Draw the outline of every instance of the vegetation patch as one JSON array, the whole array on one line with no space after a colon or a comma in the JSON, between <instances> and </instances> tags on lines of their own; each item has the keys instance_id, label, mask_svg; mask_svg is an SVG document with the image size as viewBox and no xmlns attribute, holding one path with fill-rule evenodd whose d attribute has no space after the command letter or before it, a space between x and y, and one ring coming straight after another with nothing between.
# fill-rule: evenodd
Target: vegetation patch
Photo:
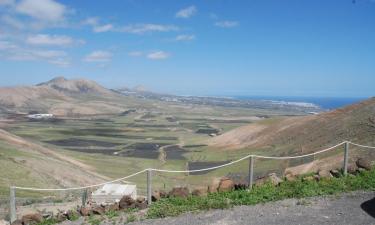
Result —
<instances>
[{"instance_id":1,"label":"vegetation patch","mask_svg":"<svg viewBox=\"0 0 375 225\"><path fill-rule=\"evenodd\" d=\"M166 159L169 160L183 160L187 159L183 156L183 154L188 152L188 151L182 148L177 145L174 145L166 147L165 146L164 150L166 153Z\"/></svg>"},{"instance_id":2,"label":"vegetation patch","mask_svg":"<svg viewBox=\"0 0 375 225\"><path fill-rule=\"evenodd\" d=\"M231 162L229 161L221 161L211 162L207 161L209 162L188 162L188 170L198 170L213 167L219 166ZM190 172L189 175L202 175L213 171L215 170L206 170L208 171Z\"/></svg>"},{"instance_id":3,"label":"vegetation patch","mask_svg":"<svg viewBox=\"0 0 375 225\"><path fill-rule=\"evenodd\" d=\"M107 147L115 147L122 144L118 143L116 143L103 141L93 140L82 139L74 138L68 138L70 139L54 140L50 141L46 141L47 143L59 146L73 146L88 147L92 146Z\"/></svg>"},{"instance_id":4,"label":"vegetation patch","mask_svg":"<svg viewBox=\"0 0 375 225\"><path fill-rule=\"evenodd\" d=\"M307 180L300 177L294 181L285 181L274 187L271 183L267 183L261 186L255 187L251 190L239 190L228 192L211 193L206 197L202 197L190 196L186 199L178 198L166 198L156 202L151 205L147 214L147 218L153 219L180 215L183 213L190 212L213 209L223 209L238 205L250 205L292 198L300 198L316 196L329 195L358 190L364 190L375 191L375 167L372 170L359 172L356 176L351 175L334 178L323 178L318 181L314 180Z\"/></svg>"}]
</instances>

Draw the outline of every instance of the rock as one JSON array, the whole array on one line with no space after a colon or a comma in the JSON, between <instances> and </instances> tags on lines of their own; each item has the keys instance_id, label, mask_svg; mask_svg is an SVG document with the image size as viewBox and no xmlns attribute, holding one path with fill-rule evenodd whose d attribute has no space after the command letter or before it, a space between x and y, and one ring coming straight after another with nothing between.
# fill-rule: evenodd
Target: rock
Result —
<instances>
[{"instance_id":1,"label":"rock","mask_svg":"<svg viewBox=\"0 0 375 225\"><path fill-rule=\"evenodd\" d=\"M243 190L248 188L248 183L246 181L242 180L234 182L234 189L237 190Z\"/></svg>"},{"instance_id":2,"label":"rock","mask_svg":"<svg viewBox=\"0 0 375 225\"><path fill-rule=\"evenodd\" d=\"M371 170L372 166L371 167L371 162L368 160L363 158L359 158L356 162L356 165L360 168L366 169L367 170Z\"/></svg>"},{"instance_id":3,"label":"rock","mask_svg":"<svg viewBox=\"0 0 375 225\"><path fill-rule=\"evenodd\" d=\"M169 192L169 196L172 197L187 198L189 195L189 189L186 187L175 187Z\"/></svg>"},{"instance_id":4,"label":"rock","mask_svg":"<svg viewBox=\"0 0 375 225\"><path fill-rule=\"evenodd\" d=\"M100 215L104 215L105 213L105 208L101 206L96 206L95 208L94 206L92 210L93 214Z\"/></svg>"},{"instance_id":5,"label":"rock","mask_svg":"<svg viewBox=\"0 0 375 225\"><path fill-rule=\"evenodd\" d=\"M123 196L119 203L120 210L121 209L135 208L135 200L133 199L129 196Z\"/></svg>"},{"instance_id":6,"label":"rock","mask_svg":"<svg viewBox=\"0 0 375 225\"><path fill-rule=\"evenodd\" d=\"M67 220L67 215L65 213L61 212L60 212L58 213L57 213L55 218L59 223L64 221Z\"/></svg>"},{"instance_id":7,"label":"rock","mask_svg":"<svg viewBox=\"0 0 375 225\"><path fill-rule=\"evenodd\" d=\"M23 221L19 219L17 220L16 220L12 223L10 224L13 225L23 225L22 222Z\"/></svg>"},{"instance_id":8,"label":"rock","mask_svg":"<svg viewBox=\"0 0 375 225\"><path fill-rule=\"evenodd\" d=\"M82 207L79 209L79 213L83 216L88 216L92 214L92 212L90 208L88 207Z\"/></svg>"},{"instance_id":9,"label":"rock","mask_svg":"<svg viewBox=\"0 0 375 225\"><path fill-rule=\"evenodd\" d=\"M0 225L9 225L9 222L4 220L0 220Z\"/></svg>"},{"instance_id":10,"label":"rock","mask_svg":"<svg viewBox=\"0 0 375 225\"><path fill-rule=\"evenodd\" d=\"M217 190L220 192L223 192L230 191L234 190L234 183L231 179L227 178L222 178L220 181L219 186Z\"/></svg>"},{"instance_id":11,"label":"rock","mask_svg":"<svg viewBox=\"0 0 375 225\"><path fill-rule=\"evenodd\" d=\"M198 187L200 188L195 188L197 189L193 190L192 195L195 196L203 197L207 196L208 192L208 191L207 187Z\"/></svg>"},{"instance_id":12,"label":"rock","mask_svg":"<svg viewBox=\"0 0 375 225\"><path fill-rule=\"evenodd\" d=\"M43 218L41 214L40 213L36 213L34 214L28 214L23 216L21 220L22 222L22 224L27 225L38 224L42 222L43 220Z\"/></svg>"},{"instance_id":13,"label":"rock","mask_svg":"<svg viewBox=\"0 0 375 225\"><path fill-rule=\"evenodd\" d=\"M355 175L357 173L358 169L357 165L355 164L349 164L347 170L348 173L351 174Z\"/></svg>"},{"instance_id":14,"label":"rock","mask_svg":"<svg viewBox=\"0 0 375 225\"><path fill-rule=\"evenodd\" d=\"M152 192L152 196L150 197L152 197L152 201L155 202L155 201L159 201L161 198L160 192L155 190L155 191Z\"/></svg>"},{"instance_id":15,"label":"rock","mask_svg":"<svg viewBox=\"0 0 375 225\"><path fill-rule=\"evenodd\" d=\"M140 202L137 201L135 204L135 207L141 210L145 209L149 206L148 205L146 201Z\"/></svg>"},{"instance_id":16,"label":"rock","mask_svg":"<svg viewBox=\"0 0 375 225\"><path fill-rule=\"evenodd\" d=\"M273 173L269 174L269 175L256 180L255 183L256 186L260 186L264 184L269 182L273 185L275 186L279 185L282 181L276 174L277 173Z\"/></svg>"},{"instance_id":17,"label":"rock","mask_svg":"<svg viewBox=\"0 0 375 225\"><path fill-rule=\"evenodd\" d=\"M333 177L329 170L323 169L322 169L318 171L318 174L320 178L329 178Z\"/></svg>"},{"instance_id":18,"label":"rock","mask_svg":"<svg viewBox=\"0 0 375 225\"><path fill-rule=\"evenodd\" d=\"M136 198L135 207L141 210L147 208L148 206L146 199L143 197L138 197L137 200Z\"/></svg>"},{"instance_id":19,"label":"rock","mask_svg":"<svg viewBox=\"0 0 375 225\"><path fill-rule=\"evenodd\" d=\"M290 173L287 173L285 176L285 178L286 180L291 182L296 180L297 178L297 177Z\"/></svg>"},{"instance_id":20,"label":"rock","mask_svg":"<svg viewBox=\"0 0 375 225\"><path fill-rule=\"evenodd\" d=\"M216 178L214 179L213 179L211 183L208 187L208 192L211 193L216 193L218 189L220 181L221 180Z\"/></svg>"},{"instance_id":21,"label":"rock","mask_svg":"<svg viewBox=\"0 0 375 225\"><path fill-rule=\"evenodd\" d=\"M160 197L161 198L167 198L168 197L168 193L166 191L162 190L159 191Z\"/></svg>"},{"instance_id":22,"label":"rock","mask_svg":"<svg viewBox=\"0 0 375 225\"><path fill-rule=\"evenodd\" d=\"M341 176L341 174L339 170L333 169L335 170L331 170L330 172L332 175L332 176L337 178Z\"/></svg>"},{"instance_id":23,"label":"rock","mask_svg":"<svg viewBox=\"0 0 375 225\"><path fill-rule=\"evenodd\" d=\"M118 211L120 209L119 204L120 203L116 203L108 205L105 206L105 210L106 212L111 211Z\"/></svg>"}]
</instances>

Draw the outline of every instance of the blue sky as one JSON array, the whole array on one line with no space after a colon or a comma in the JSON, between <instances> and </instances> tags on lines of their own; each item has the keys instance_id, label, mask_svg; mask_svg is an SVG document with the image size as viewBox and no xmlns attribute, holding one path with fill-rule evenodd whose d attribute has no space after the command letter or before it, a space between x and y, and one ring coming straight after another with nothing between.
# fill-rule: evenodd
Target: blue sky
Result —
<instances>
[{"instance_id":1,"label":"blue sky","mask_svg":"<svg viewBox=\"0 0 375 225\"><path fill-rule=\"evenodd\" d=\"M204 95L321 96L340 97L364 97L375 96L375 0L249 0L245 1L213 0L192 1L150 0L65 1L61 0L0 0L0 86L37 84L57 76L92 79L109 88L142 85L151 90L179 94Z\"/></svg>"}]
</instances>

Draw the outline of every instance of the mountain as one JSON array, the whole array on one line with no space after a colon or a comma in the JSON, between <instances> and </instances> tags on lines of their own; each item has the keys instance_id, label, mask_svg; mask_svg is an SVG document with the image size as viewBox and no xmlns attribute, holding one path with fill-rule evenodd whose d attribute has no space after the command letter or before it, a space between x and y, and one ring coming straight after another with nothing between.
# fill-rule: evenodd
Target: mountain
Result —
<instances>
[{"instance_id":1,"label":"mountain","mask_svg":"<svg viewBox=\"0 0 375 225\"><path fill-rule=\"evenodd\" d=\"M68 80L62 77L57 77L47 82L39 84L35 86L10 87L4 88L0 88L0 112L5 113L27 113L31 111L36 111L42 113L51 113L62 116L73 115L83 115L104 114L121 113L124 109L124 96L103 87L93 81L81 79Z\"/></svg>"},{"instance_id":2,"label":"mountain","mask_svg":"<svg viewBox=\"0 0 375 225\"><path fill-rule=\"evenodd\" d=\"M57 77L47 82L36 85L39 87L49 87L57 91L64 93L68 95L81 94L85 94L106 95L111 95L115 94L111 91L99 85L95 82L90 80L80 79L68 80L63 77Z\"/></svg>"},{"instance_id":3,"label":"mountain","mask_svg":"<svg viewBox=\"0 0 375 225\"><path fill-rule=\"evenodd\" d=\"M314 115L295 117L280 118L276 119L274 118L237 128L214 138L208 141L209 146L225 149L264 148L264 149L277 147L279 153L296 150L306 152L324 147L331 146L344 140L348 140L361 143L374 144L375 126L375 97L370 99L339 109Z\"/></svg>"}]
</instances>

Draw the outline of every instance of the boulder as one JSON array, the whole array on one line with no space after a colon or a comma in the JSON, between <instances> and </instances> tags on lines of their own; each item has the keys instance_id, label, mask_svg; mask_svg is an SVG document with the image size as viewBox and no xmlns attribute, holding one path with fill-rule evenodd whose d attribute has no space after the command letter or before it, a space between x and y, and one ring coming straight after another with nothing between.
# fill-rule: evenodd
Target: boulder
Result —
<instances>
[{"instance_id":1,"label":"boulder","mask_svg":"<svg viewBox=\"0 0 375 225\"><path fill-rule=\"evenodd\" d=\"M92 212L91 208L87 207L82 207L79 209L79 213L83 216L88 216L92 214Z\"/></svg>"},{"instance_id":2,"label":"boulder","mask_svg":"<svg viewBox=\"0 0 375 225\"><path fill-rule=\"evenodd\" d=\"M357 173L358 169L357 165L355 164L349 164L347 170L348 173L351 174L355 175Z\"/></svg>"},{"instance_id":3,"label":"boulder","mask_svg":"<svg viewBox=\"0 0 375 225\"><path fill-rule=\"evenodd\" d=\"M57 212L55 219L58 220L56 221L60 223L66 220L67 220L67 215L65 213L61 212L59 212L58 214Z\"/></svg>"},{"instance_id":4,"label":"boulder","mask_svg":"<svg viewBox=\"0 0 375 225\"><path fill-rule=\"evenodd\" d=\"M329 178L333 177L329 170L323 169L322 169L318 171L318 174L320 178Z\"/></svg>"},{"instance_id":5,"label":"boulder","mask_svg":"<svg viewBox=\"0 0 375 225\"><path fill-rule=\"evenodd\" d=\"M22 222L22 224L27 225L38 224L42 222L43 220L43 216L39 213L36 213L32 214L28 214L23 216L21 220Z\"/></svg>"},{"instance_id":6,"label":"boulder","mask_svg":"<svg viewBox=\"0 0 375 225\"><path fill-rule=\"evenodd\" d=\"M123 196L119 203L119 208L122 209L135 208L135 200L133 199L129 196Z\"/></svg>"},{"instance_id":7,"label":"boulder","mask_svg":"<svg viewBox=\"0 0 375 225\"><path fill-rule=\"evenodd\" d=\"M211 193L216 193L218 189L220 181L221 180L216 178L214 179L213 179L211 183L208 187L208 192Z\"/></svg>"},{"instance_id":8,"label":"boulder","mask_svg":"<svg viewBox=\"0 0 375 225\"><path fill-rule=\"evenodd\" d=\"M118 211L120 209L119 204L120 203L116 203L108 205L105 206L105 210L106 212L111 211Z\"/></svg>"},{"instance_id":9,"label":"boulder","mask_svg":"<svg viewBox=\"0 0 375 225\"><path fill-rule=\"evenodd\" d=\"M4 220L0 220L0 225L9 225L9 222Z\"/></svg>"},{"instance_id":10,"label":"boulder","mask_svg":"<svg viewBox=\"0 0 375 225\"><path fill-rule=\"evenodd\" d=\"M105 213L105 208L101 206L96 206L92 208L93 215L94 214L99 215L104 215Z\"/></svg>"},{"instance_id":11,"label":"boulder","mask_svg":"<svg viewBox=\"0 0 375 225\"><path fill-rule=\"evenodd\" d=\"M333 170L332 170L329 172L333 175L332 176L337 178L341 176L341 174L339 170L335 169Z\"/></svg>"},{"instance_id":12,"label":"boulder","mask_svg":"<svg viewBox=\"0 0 375 225\"><path fill-rule=\"evenodd\" d=\"M148 206L146 199L143 197L139 197L136 199L135 206L135 207L141 210L144 209L146 209Z\"/></svg>"},{"instance_id":13,"label":"boulder","mask_svg":"<svg viewBox=\"0 0 375 225\"><path fill-rule=\"evenodd\" d=\"M244 180L241 180L234 182L234 189L236 190L240 190L247 189L248 187L248 182L247 182Z\"/></svg>"},{"instance_id":14,"label":"boulder","mask_svg":"<svg viewBox=\"0 0 375 225\"><path fill-rule=\"evenodd\" d=\"M356 162L356 165L360 168L362 168L366 170L371 170L372 166L371 167L371 162L368 160L363 158L359 158Z\"/></svg>"},{"instance_id":15,"label":"boulder","mask_svg":"<svg viewBox=\"0 0 375 225\"><path fill-rule=\"evenodd\" d=\"M23 221L19 219L17 220L16 220L12 223L10 224L13 225L23 225L22 222Z\"/></svg>"},{"instance_id":16,"label":"boulder","mask_svg":"<svg viewBox=\"0 0 375 225\"><path fill-rule=\"evenodd\" d=\"M152 197L152 201L155 202L155 201L159 201L161 198L160 192L155 190L154 192L153 190L151 197Z\"/></svg>"},{"instance_id":17,"label":"boulder","mask_svg":"<svg viewBox=\"0 0 375 225\"><path fill-rule=\"evenodd\" d=\"M255 183L256 186L260 186L264 184L269 182L273 185L275 186L279 185L282 181L276 174L277 173L273 173L269 174L269 175L256 180Z\"/></svg>"},{"instance_id":18,"label":"boulder","mask_svg":"<svg viewBox=\"0 0 375 225\"><path fill-rule=\"evenodd\" d=\"M192 195L195 196L202 197L207 196L208 192L208 191L207 187L199 187L192 191Z\"/></svg>"},{"instance_id":19,"label":"boulder","mask_svg":"<svg viewBox=\"0 0 375 225\"><path fill-rule=\"evenodd\" d=\"M168 197L168 193L166 191L162 190L159 191L160 197L161 198L167 198Z\"/></svg>"},{"instance_id":20,"label":"boulder","mask_svg":"<svg viewBox=\"0 0 375 225\"><path fill-rule=\"evenodd\" d=\"M292 182L296 180L297 178L297 177L291 174L286 174L285 177L286 181L288 181Z\"/></svg>"},{"instance_id":21,"label":"boulder","mask_svg":"<svg viewBox=\"0 0 375 225\"><path fill-rule=\"evenodd\" d=\"M186 187L175 187L169 192L169 196L172 197L187 198L189 195L189 189Z\"/></svg>"},{"instance_id":22,"label":"boulder","mask_svg":"<svg viewBox=\"0 0 375 225\"><path fill-rule=\"evenodd\" d=\"M231 179L227 178L222 178L219 183L219 186L217 190L220 192L223 192L230 191L234 190L234 183Z\"/></svg>"},{"instance_id":23,"label":"boulder","mask_svg":"<svg viewBox=\"0 0 375 225\"><path fill-rule=\"evenodd\" d=\"M148 205L146 201L142 202L137 202L135 203L135 207L141 210L145 209L149 206Z\"/></svg>"}]
</instances>

